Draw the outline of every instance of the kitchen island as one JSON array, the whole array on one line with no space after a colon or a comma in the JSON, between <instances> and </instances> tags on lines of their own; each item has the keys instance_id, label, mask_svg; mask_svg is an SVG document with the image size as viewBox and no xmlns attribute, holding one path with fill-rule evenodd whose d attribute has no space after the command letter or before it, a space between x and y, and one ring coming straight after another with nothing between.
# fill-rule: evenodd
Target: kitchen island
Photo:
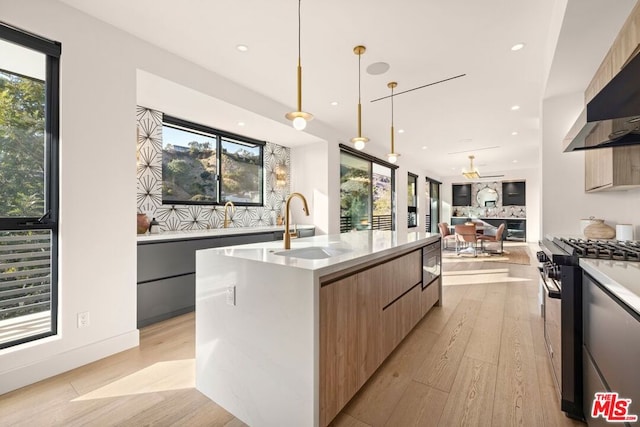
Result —
<instances>
[{"instance_id":1,"label":"kitchen island","mask_svg":"<svg viewBox=\"0 0 640 427\"><path fill-rule=\"evenodd\" d=\"M330 422L414 326L435 303L441 304L440 257L440 238L438 234L422 233L399 234L389 231L362 231L350 233L294 239L290 250L283 250L281 241L204 250L196 252L196 388L244 422L253 426L325 426Z\"/></svg>"}]
</instances>

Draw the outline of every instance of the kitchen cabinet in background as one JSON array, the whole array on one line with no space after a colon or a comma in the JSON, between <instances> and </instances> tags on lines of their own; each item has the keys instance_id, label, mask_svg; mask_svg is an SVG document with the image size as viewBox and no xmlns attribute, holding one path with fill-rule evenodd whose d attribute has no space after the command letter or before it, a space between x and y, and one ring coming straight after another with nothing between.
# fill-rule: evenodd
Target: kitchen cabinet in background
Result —
<instances>
[{"instance_id":1,"label":"kitchen cabinet in background","mask_svg":"<svg viewBox=\"0 0 640 427\"><path fill-rule=\"evenodd\" d=\"M452 184L452 206L471 206L471 184Z\"/></svg>"},{"instance_id":2,"label":"kitchen cabinet in background","mask_svg":"<svg viewBox=\"0 0 640 427\"><path fill-rule=\"evenodd\" d=\"M526 206L526 185L524 181L515 181L513 182L502 182L502 187L503 197L502 206Z\"/></svg>"}]
</instances>

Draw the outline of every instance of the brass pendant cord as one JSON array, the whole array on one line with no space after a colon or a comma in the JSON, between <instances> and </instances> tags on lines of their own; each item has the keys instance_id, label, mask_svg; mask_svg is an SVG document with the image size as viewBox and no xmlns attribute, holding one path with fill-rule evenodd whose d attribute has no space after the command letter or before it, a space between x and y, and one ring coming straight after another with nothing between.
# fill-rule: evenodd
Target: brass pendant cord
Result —
<instances>
[{"instance_id":1,"label":"brass pendant cord","mask_svg":"<svg viewBox=\"0 0 640 427\"><path fill-rule=\"evenodd\" d=\"M357 122L358 130L358 138L362 138L361 131L361 53L358 53L358 109L357 114L358 124Z\"/></svg>"},{"instance_id":2,"label":"brass pendant cord","mask_svg":"<svg viewBox=\"0 0 640 427\"><path fill-rule=\"evenodd\" d=\"M298 83L297 94L297 111L300 112L302 111L302 92L301 88L302 84L302 78L301 55L301 0L299 0L298 9L298 55L297 78Z\"/></svg>"},{"instance_id":3,"label":"brass pendant cord","mask_svg":"<svg viewBox=\"0 0 640 427\"><path fill-rule=\"evenodd\" d=\"M358 55L358 95L357 118L357 136L351 139L351 140L359 150L363 149L365 143L369 141L369 139L362 136L361 103L361 58L362 54L366 51L366 46L359 45L353 48L353 52Z\"/></svg>"},{"instance_id":4,"label":"brass pendant cord","mask_svg":"<svg viewBox=\"0 0 640 427\"><path fill-rule=\"evenodd\" d=\"M393 98L394 93L394 89L395 85L391 85L391 153L395 153L394 142L394 96Z\"/></svg>"}]
</instances>

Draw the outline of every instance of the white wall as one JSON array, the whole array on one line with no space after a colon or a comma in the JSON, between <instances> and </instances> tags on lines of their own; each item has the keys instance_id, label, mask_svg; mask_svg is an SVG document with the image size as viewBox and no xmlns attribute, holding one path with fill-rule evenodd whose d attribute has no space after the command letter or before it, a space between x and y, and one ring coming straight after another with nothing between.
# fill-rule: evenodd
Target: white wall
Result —
<instances>
[{"instance_id":1,"label":"white wall","mask_svg":"<svg viewBox=\"0 0 640 427\"><path fill-rule=\"evenodd\" d=\"M303 224L312 224L316 227L315 231L316 235L328 233L332 219L329 215L328 158L328 146L327 142L320 142L290 149L291 163L291 192L301 192L307 200L310 212L308 217L301 212L301 201L295 200L291 201L292 223Z\"/></svg>"},{"instance_id":2,"label":"white wall","mask_svg":"<svg viewBox=\"0 0 640 427\"><path fill-rule=\"evenodd\" d=\"M578 152L562 153L562 141L584 107L584 92L578 92L545 99L543 103L542 190L543 233L555 235L580 235L579 220L591 216L604 219L607 224L614 226L618 223L634 224L636 238L640 237L639 229L640 221L638 214L640 210L640 190L619 191L595 193L584 193L584 153Z\"/></svg>"},{"instance_id":3,"label":"white wall","mask_svg":"<svg viewBox=\"0 0 640 427\"><path fill-rule=\"evenodd\" d=\"M541 194L542 190L540 180L540 173L539 169L520 169L500 172L504 177L491 179L494 181L498 179L501 181L518 180L522 180L526 181L526 211L527 215L526 227L527 241L532 242L537 242L541 236ZM442 190L443 208L443 221L450 222L451 214L452 192L452 183L465 183L465 179L460 175L445 177L443 180Z\"/></svg>"},{"instance_id":4,"label":"white wall","mask_svg":"<svg viewBox=\"0 0 640 427\"><path fill-rule=\"evenodd\" d=\"M62 43L61 72L60 207L59 336L0 351L0 393L4 392L138 344L138 332L136 328L136 241L133 214L136 210L135 161L135 48L124 35L55 2L3 2L3 21ZM85 311L90 312L90 327L76 329L76 313Z\"/></svg>"},{"instance_id":5,"label":"white wall","mask_svg":"<svg viewBox=\"0 0 640 427\"><path fill-rule=\"evenodd\" d=\"M136 134L136 72L140 69L280 122L286 122L281 113L288 108L165 51L56 1L33 0L26 2L2 2L2 21L62 43L61 72L61 198L60 227L59 336L0 351L0 394L137 345L136 312L136 168L135 164ZM330 150L328 172L330 209L339 208L337 177L336 153ZM336 134L315 120L309 127L311 132L326 136L327 141L337 141ZM76 313L89 310L91 326L83 329L76 329ZM328 232L336 232L340 223L337 219Z\"/></svg>"}]
</instances>

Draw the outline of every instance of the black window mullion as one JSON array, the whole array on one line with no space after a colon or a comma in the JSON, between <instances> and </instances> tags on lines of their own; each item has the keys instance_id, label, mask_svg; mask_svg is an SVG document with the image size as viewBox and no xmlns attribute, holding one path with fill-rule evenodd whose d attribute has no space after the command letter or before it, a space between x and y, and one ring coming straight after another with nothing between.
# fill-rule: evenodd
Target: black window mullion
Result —
<instances>
[{"instance_id":1,"label":"black window mullion","mask_svg":"<svg viewBox=\"0 0 640 427\"><path fill-rule=\"evenodd\" d=\"M216 165L217 175L216 179L217 187L216 204L222 204L222 180L223 182L222 175L222 137L219 135L215 135L216 143Z\"/></svg>"}]
</instances>

